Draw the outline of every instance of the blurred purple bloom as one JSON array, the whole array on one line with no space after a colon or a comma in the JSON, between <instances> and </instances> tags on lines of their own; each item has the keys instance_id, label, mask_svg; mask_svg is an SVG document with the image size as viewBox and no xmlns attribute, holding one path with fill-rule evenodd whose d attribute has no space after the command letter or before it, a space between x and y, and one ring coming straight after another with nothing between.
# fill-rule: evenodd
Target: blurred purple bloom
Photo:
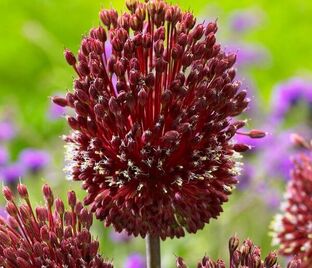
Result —
<instances>
[{"instance_id":1,"label":"blurred purple bloom","mask_svg":"<svg viewBox=\"0 0 312 268\"><path fill-rule=\"evenodd\" d=\"M141 254L137 253L132 253L134 254L129 255L126 260L124 266L124 268L145 268L146 266L145 259Z\"/></svg>"},{"instance_id":2,"label":"blurred purple bloom","mask_svg":"<svg viewBox=\"0 0 312 268\"><path fill-rule=\"evenodd\" d=\"M308 105L312 105L312 81L305 80L299 77L295 77L287 81L276 86L273 93L272 102L272 109L273 117L278 120L282 119L290 109L300 101L305 101Z\"/></svg>"},{"instance_id":3,"label":"blurred purple bloom","mask_svg":"<svg viewBox=\"0 0 312 268\"><path fill-rule=\"evenodd\" d=\"M16 133L16 131L12 123L8 121L1 121L0 124L0 141L5 141L10 140L15 137Z\"/></svg>"},{"instance_id":4,"label":"blurred purple bloom","mask_svg":"<svg viewBox=\"0 0 312 268\"><path fill-rule=\"evenodd\" d=\"M26 149L21 152L19 158L20 161L27 169L32 171L33 172L39 171L39 170L43 168L48 164L50 160L50 155L45 151L32 149L30 148L28 149Z\"/></svg>"},{"instance_id":5,"label":"blurred purple bloom","mask_svg":"<svg viewBox=\"0 0 312 268\"><path fill-rule=\"evenodd\" d=\"M0 171L0 178L7 183L13 183L18 182L20 178L22 178L25 174L25 167L19 163L14 163L9 165L8 165L1 168Z\"/></svg>"},{"instance_id":6,"label":"blurred purple bloom","mask_svg":"<svg viewBox=\"0 0 312 268\"><path fill-rule=\"evenodd\" d=\"M7 150L3 147L0 147L0 166L5 165L7 163L8 159L8 154Z\"/></svg>"},{"instance_id":7,"label":"blurred purple bloom","mask_svg":"<svg viewBox=\"0 0 312 268\"><path fill-rule=\"evenodd\" d=\"M237 64L241 66L242 67L253 65L257 66L261 65L265 65L269 62L270 62L269 52L263 46L254 44L248 44L239 42L235 42L227 45L227 51L238 54L237 55Z\"/></svg>"},{"instance_id":8,"label":"blurred purple bloom","mask_svg":"<svg viewBox=\"0 0 312 268\"><path fill-rule=\"evenodd\" d=\"M64 115L65 113L66 108L65 110L65 108L58 105L57 105L51 101L50 100L50 104L48 112L48 117L50 120L54 120L58 119Z\"/></svg>"},{"instance_id":9,"label":"blurred purple bloom","mask_svg":"<svg viewBox=\"0 0 312 268\"><path fill-rule=\"evenodd\" d=\"M239 182L237 185L237 187L239 190L243 190L247 188L250 185L251 181L255 174L255 170L253 166L250 164L244 164L242 172L238 178Z\"/></svg>"},{"instance_id":10,"label":"blurred purple bloom","mask_svg":"<svg viewBox=\"0 0 312 268\"><path fill-rule=\"evenodd\" d=\"M124 243L129 242L132 238L132 236L129 236L127 232L126 231L118 232L114 231L116 230L112 230L110 233L110 237L112 241L119 243Z\"/></svg>"},{"instance_id":11,"label":"blurred purple bloom","mask_svg":"<svg viewBox=\"0 0 312 268\"><path fill-rule=\"evenodd\" d=\"M265 199L268 206L273 209L278 209L280 206L282 199L278 191L274 190L270 190L265 196Z\"/></svg>"},{"instance_id":12,"label":"blurred purple bloom","mask_svg":"<svg viewBox=\"0 0 312 268\"><path fill-rule=\"evenodd\" d=\"M271 187L266 183L261 183L258 187L257 192L258 190L259 195L269 208L274 209L275 209L279 208L282 199L280 193Z\"/></svg>"},{"instance_id":13,"label":"blurred purple bloom","mask_svg":"<svg viewBox=\"0 0 312 268\"><path fill-rule=\"evenodd\" d=\"M230 26L233 31L238 32L245 32L260 25L263 21L264 15L263 11L258 9L248 9L244 10L239 10L235 11L231 14L230 21Z\"/></svg>"},{"instance_id":14,"label":"blurred purple bloom","mask_svg":"<svg viewBox=\"0 0 312 268\"><path fill-rule=\"evenodd\" d=\"M261 156L262 167L266 170L266 174L275 177L279 177L287 181L289 180L290 176L290 171L292 167L292 162L290 158L292 148L293 148L292 144L290 140L291 132L284 132L280 134L274 134L269 142L265 148Z\"/></svg>"}]
</instances>

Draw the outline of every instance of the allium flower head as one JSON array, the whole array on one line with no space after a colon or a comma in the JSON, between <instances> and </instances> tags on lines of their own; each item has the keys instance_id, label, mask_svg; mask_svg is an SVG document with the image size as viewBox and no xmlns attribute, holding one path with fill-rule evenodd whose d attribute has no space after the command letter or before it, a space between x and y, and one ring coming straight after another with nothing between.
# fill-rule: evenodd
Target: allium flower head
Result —
<instances>
[{"instance_id":1,"label":"allium flower head","mask_svg":"<svg viewBox=\"0 0 312 268\"><path fill-rule=\"evenodd\" d=\"M281 268L277 261L277 254L274 252L270 252L263 260L261 257L261 250L258 246L254 245L252 241L248 239L244 241L240 246L239 243L239 239L235 236L229 240L229 268ZM197 265L198 268L226 268L225 261L221 259L215 261L210 258L205 256ZM301 268L301 263L300 259L295 258L288 263L287 268ZM176 263L177 268L186 268L188 267L182 258L178 256Z\"/></svg>"},{"instance_id":2,"label":"allium flower head","mask_svg":"<svg viewBox=\"0 0 312 268\"><path fill-rule=\"evenodd\" d=\"M67 159L69 164L66 170L72 179L83 181L83 186L88 193L84 204L91 204L97 218L105 221L107 226L112 224L118 232L124 229L130 234L145 236L148 233L162 238L183 236L185 231L194 233L212 218L216 218L222 210L221 205L227 201L233 187L237 182L235 178L239 170L239 153L250 148L244 144L234 144L231 139L239 128L244 127L244 122L232 119L246 109L248 102L245 91L239 91L240 83L235 80L235 72L233 68L236 58L235 54L225 54L216 40L217 25L214 21L206 25L196 23L196 19L190 12L182 12L179 7L168 4L161 0L153 0L143 3L133 0L127 0L127 6L130 12L119 15L114 9L100 11L100 18L105 26L93 29L82 41L77 60L69 50L65 51L66 60L77 71L78 77L74 82L74 92L67 94L66 98L54 97L54 102L60 105L74 107L77 117L69 117L68 122L74 132L66 138L68 151ZM253 131L248 136L263 137L263 132ZM106 48L112 46L111 57L107 56Z\"/></svg>"},{"instance_id":3,"label":"allium flower head","mask_svg":"<svg viewBox=\"0 0 312 268\"><path fill-rule=\"evenodd\" d=\"M11 190L7 187L3 187L3 194L7 201L6 209L8 216L7 220L0 218L0 266L16 268L20 267L27 268L31 268L52 267L50 268L65 267L110 268L114 267L110 263L103 260L98 253L99 246L98 241L93 240L89 231L92 221L92 215L81 203L76 201L76 196L74 192L68 192L68 199L69 209L66 210L63 202L59 199L54 200L53 193L48 185L43 185L43 193L45 200L45 206L33 208L30 202L28 192L25 185L20 184L16 187L19 195L24 202L20 205L17 204L13 197Z\"/></svg>"},{"instance_id":4,"label":"allium flower head","mask_svg":"<svg viewBox=\"0 0 312 268\"><path fill-rule=\"evenodd\" d=\"M273 243L279 245L280 252L285 255L298 255L303 261L303 267L311 267L312 259L312 215L311 211L312 197L312 155L310 151L309 153L303 153L294 160L294 167L292 171L292 177L288 184L287 191L285 197L286 199L282 206L282 214L278 215L272 225L273 229ZM306 142L300 136L295 136L295 141L311 151L312 151L311 143Z\"/></svg>"}]
</instances>

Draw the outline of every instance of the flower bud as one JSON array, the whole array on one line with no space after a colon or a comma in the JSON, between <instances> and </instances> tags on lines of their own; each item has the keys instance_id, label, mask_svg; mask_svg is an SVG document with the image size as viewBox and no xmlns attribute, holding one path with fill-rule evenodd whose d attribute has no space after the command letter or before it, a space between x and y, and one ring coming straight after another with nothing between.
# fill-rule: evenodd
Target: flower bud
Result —
<instances>
[{"instance_id":1,"label":"flower bud","mask_svg":"<svg viewBox=\"0 0 312 268\"><path fill-rule=\"evenodd\" d=\"M245 152L251 149L251 147L245 144L236 144L233 146L233 150L237 152Z\"/></svg>"},{"instance_id":2,"label":"flower bud","mask_svg":"<svg viewBox=\"0 0 312 268\"><path fill-rule=\"evenodd\" d=\"M53 194L51 189L49 185L45 184L42 189L43 194L47 203L49 207L52 207L54 200Z\"/></svg>"},{"instance_id":3,"label":"flower bud","mask_svg":"<svg viewBox=\"0 0 312 268\"><path fill-rule=\"evenodd\" d=\"M70 50L66 49L65 48L64 55L64 56L68 64L74 66L76 63L76 59L74 55Z\"/></svg>"},{"instance_id":4,"label":"flower bud","mask_svg":"<svg viewBox=\"0 0 312 268\"><path fill-rule=\"evenodd\" d=\"M66 107L68 104L67 100L61 97L55 97L57 96L53 97L52 98L53 103L57 104L57 105L62 107Z\"/></svg>"},{"instance_id":5,"label":"flower bud","mask_svg":"<svg viewBox=\"0 0 312 268\"><path fill-rule=\"evenodd\" d=\"M235 236L234 236L230 238L229 243L229 250L231 254L238 248L239 244L239 239Z\"/></svg>"},{"instance_id":6,"label":"flower bud","mask_svg":"<svg viewBox=\"0 0 312 268\"><path fill-rule=\"evenodd\" d=\"M265 259L264 263L265 267L268 267L269 268L274 266L277 262L277 254L274 252L270 252L268 256Z\"/></svg>"},{"instance_id":7,"label":"flower bud","mask_svg":"<svg viewBox=\"0 0 312 268\"><path fill-rule=\"evenodd\" d=\"M17 190L21 198L25 199L29 199L27 198L29 197L27 187L23 184L19 183L17 186Z\"/></svg>"},{"instance_id":8,"label":"flower bud","mask_svg":"<svg viewBox=\"0 0 312 268\"><path fill-rule=\"evenodd\" d=\"M73 191L69 191L68 194L68 203L72 209L75 207L77 201L75 192Z\"/></svg>"},{"instance_id":9,"label":"flower bud","mask_svg":"<svg viewBox=\"0 0 312 268\"><path fill-rule=\"evenodd\" d=\"M249 137L254 138L262 138L266 136L267 134L267 133L260 130L254 130L256 129L252 130L249 132Z\"/></svg>"},{"instance_id":10,"label":"flower bud","mask_svg":"<svg viewBox=\"0 0 312 268\"><path fill-rule=\"evenodd\" d=\"M13 194L11 190L8 186L3 186L2 191L2 192L4 196L7 201L12 201L13 197Z\"/></svg>"},{"instance_id":11,"label":"flower bud","mask_svg":"<svg viewBox=\"0 0 312 268\"><path fill-rule=\"evenodd\" d=\"M177 257L176 262L176 264L177 268L187 268L187 267L182 258L181 257Z\"/></svg>"},{"instance_id":12,"label":"flower bud","mask_svg":"<svg viewBox=\"0 0 312 268\"><path fill-rule=\"evenodd\" d=\"M55 203L56 211L61 215L63 215L65 210L63 201L59 198L58 197L55 201Z\"/></svg>"}]
</instances>

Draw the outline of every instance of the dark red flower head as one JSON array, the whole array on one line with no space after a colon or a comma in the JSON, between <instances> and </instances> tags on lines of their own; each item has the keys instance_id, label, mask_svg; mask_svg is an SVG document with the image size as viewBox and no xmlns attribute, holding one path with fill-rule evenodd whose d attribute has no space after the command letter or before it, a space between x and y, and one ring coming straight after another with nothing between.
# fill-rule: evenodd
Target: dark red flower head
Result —
<instances>
[{"instance_id":1,"label":"dark red flower head","mask_svg":"<svg viewBox=\"0 0 312 268\"><path fill-rule=\"evenodd\" d=\"M308 150L294 159L294 167L291 174L291 179L288 184L284 202L281 207L281 214L277 215L272 225L273 229L273 240L274 244L278 245L281 253L287 256L296 255L302 259L303 263L302 268L310 268L312 263L312 144L306 141L298 135L295 135L293 140L298 145L303 147Z\"/></svg>"},{"instance_id":2,"label":"dark red flower head","mask_svg":"<svg viewBox=\"0 0 312 268\"><path fill-rule=\"evenodd\" d=\"M113 268L111 263L103 260L98 253L99 245L98 241L93 240L89 230L92 223L92 215L81 203L76 201L76 196L74 192L69 192L68 197L69 210L65 209L64 203L59 199L54 200L53 193L48 185L43 185L43 193L45 201L45 206L37 207L33 211L29 198L27 189L25 185L19 184L17 188L19 195L24 202L19 206L16 202L11 191L8 187L3 187L3 194L7 201L6 211L9 215L7 219L0 218L0 266L7 268L40 268L44 267L51 268L67 267L72 268L80 267L93 268Z\"/></svg>"},{"instance_id":3,"label":"dark red flower head","mask_svg":"<svg viewBox=\"0 0 312 268\"><path fill-rule=\"evenodd\" d=\"M198 263L197 268L227 268L225 267L233 268L281 268L277 261L277 254L274 252L270 252L262 261L261 254L261 250L258 246L254 245L252 241L248 239L243 242L241 246L239 246L239 239L235 236L229 239L229 256L230 254L229 266L226 266L225 261L221 259L215 261L206 256ZM295 258L288 263L287 268L301 268L301 259ZM176 263L177 268L187 268L187 266L182 258L178 256Z\"/></svg>"},{"instance_id":4,"label":"dark red flower head","mask_svg":"<svg viewBox=\"0 0 312 268\"><path fill-rule=\"evenodd\" d=\"M77 116L68 118L68 123L74 132L66 139L68 150L68 165L66 169L72 179L83 181L83 187L88 193L84 204L90 204L98 219L105 221L106 225L113 225L117 231L127 230L129 234L144 236L148 233L158 235L162 238L183 236L185 231L194 233L212 218L216 218L222 211L221 205L227 201L233 187L237 182L235 178L239 171L238 154L250 148L244 144L235 144L232 139L238 129L244 126L244 122L232 119L246 109L249 101L244 90L239 91L240 83L235 80L235 72L233 68L236 58L235 54L226 54L216 41L217 26L215 22L196 24L196 18L189 12L182 12L179 7L168 4L161 0L153 0L142 3L135 0L129 0L126 5L131 12L118 15L114 9L100 11L100 18L105 26L93 29L82 41L77 60L71 52L66 49L65 54L67 62L73 66L78 75L74 82L74 93L67 93L66 98L54 97L54 102L60 105L73 107ZM254 131L245 134L255 138L263 137L263 132Z\"/></svg>"}]
</instances>

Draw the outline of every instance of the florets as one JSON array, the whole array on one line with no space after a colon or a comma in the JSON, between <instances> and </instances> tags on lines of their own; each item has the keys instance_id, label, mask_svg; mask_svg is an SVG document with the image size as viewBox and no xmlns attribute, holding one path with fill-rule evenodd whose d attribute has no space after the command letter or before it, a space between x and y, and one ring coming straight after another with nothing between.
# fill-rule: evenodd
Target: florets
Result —
<instances>
[{"instance_id":1,"label":"florets","mask_svg":"<svg viewBox=\"0 0 312 268\"><path fill-rule=\"evenodd\" d=\"M155 0L144 3L133 0L126 2L130 12L119 15L114 9L100 11L100 18L105 27L94 28L82 41L77 60L69 50L65 51L66 61L77 71L78 77L74 82L74 93L67 93L66 98L55 97L54 102L62 106L70 106L75 110L76 116L68 118L68 122L73 131L67 138L67 173L71 179L83 181L83 187L88 193L84 204L90 204L97 218L103 220L107 226L112 224L118 232L124 230L131 234L144 236L148 233L166 238L183 236L185 231L194 233L222 212L222 204L227 201L235 184L240 168L240 153L249 149L248 145L234 143L232 138L245 123L233 119L246 109L249 101L244 90L239 90L241 83L235 80L236 71L233 67L236 60L235 54L226 54L216 40L217 25L214 21L207 24L196 22L196 18L189 12L182 12L180 8L160 0ZM240 133L257 139L265 133L254 131L250 133Z\"/></svg>"}]
</instances>

